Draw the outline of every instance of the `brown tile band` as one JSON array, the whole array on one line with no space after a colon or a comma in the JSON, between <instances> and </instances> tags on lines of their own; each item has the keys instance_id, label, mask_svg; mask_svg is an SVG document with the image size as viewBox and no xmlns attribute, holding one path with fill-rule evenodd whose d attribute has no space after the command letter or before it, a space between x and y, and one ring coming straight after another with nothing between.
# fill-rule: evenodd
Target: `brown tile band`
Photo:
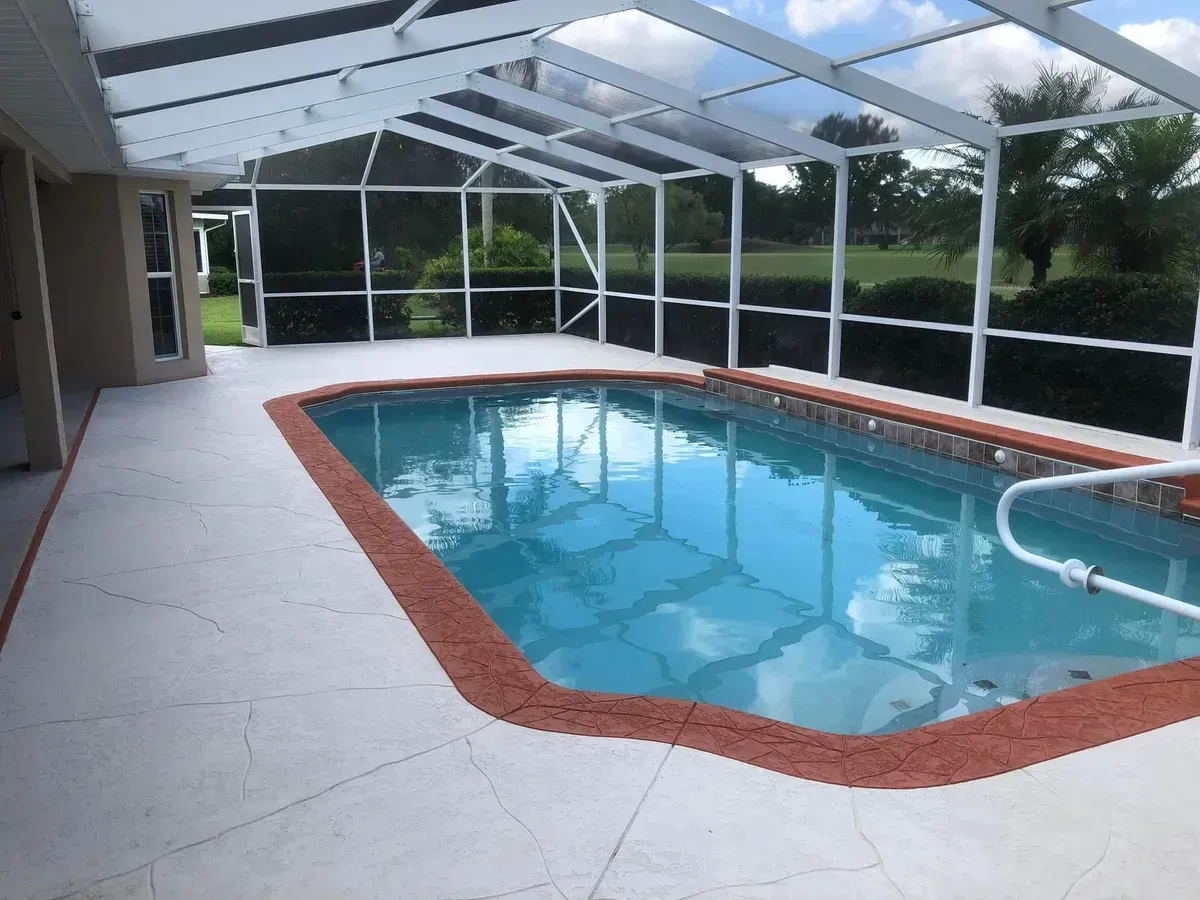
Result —
<instances>
[{"instance_id":1,"label":"brown tile band","mask_svg":"<svg viewBox=\"0 0 1200 900\"><path fill-rule=\"evenodd\" d=\"M1135 455L952 415L932 412L846 392L788 381L733 369L708 369L705 373L707 377L779 394L814 401L852 411L886 418L907 424L953 434L979 441L1008 447L1020 451L1098 469L1108 469L1155 464L1164 460ZM1185 487L1186 495L1180 510L1187 515L1200 516L1200 475L1160 479L1164 482Z\"/></svg>"},{"instance_id":2,"label":"brown tile band","mask_svg":"<svg viewBox=\"0 0 1200 900\"><path fill-rule=\"evenodd\" d=\"M265 407L298 457L355 537L464 698L484 712L506 721L546 731L650 740L698 749L794 776L833 784L886 788L918 788L958 783L998 774L1200 715L1200 659L1176 662L1089 683L941 723L883 736L846 736L820 732L705 703L572 690L544 680L455 577L324 436L304 406L364 392L547 382L615 380L703 386L699 376L636 372L575 370L556 372L335 385L267 401ZM889 404L889 417L904 409Z\"/></svg>"}]
</instances>

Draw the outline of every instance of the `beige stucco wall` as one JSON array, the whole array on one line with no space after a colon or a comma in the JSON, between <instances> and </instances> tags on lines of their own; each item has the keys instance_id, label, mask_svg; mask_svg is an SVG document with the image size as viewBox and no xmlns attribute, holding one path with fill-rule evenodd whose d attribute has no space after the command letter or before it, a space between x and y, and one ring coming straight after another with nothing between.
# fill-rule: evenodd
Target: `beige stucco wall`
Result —
<instances>
[{"instance_id":1,"label":"beige stucco wall","mask_svg":"<svg viewBox=\"0 0 1200 900\"><path fill-rule=\"evenodd\" d=\"M50 298L62 382L72 386L112 386L145 384L203 375L207 370L204 354L200 304L193 251L190 188L187 182L97 175L77 175L71 185L43 185L39 191ZM159 362L154 359L139 193L143 190L167 191L173 215L173 248L180 319L181 359Z\"/></svg>"},{"instance_id":2,"label":"beige stucco wall","mask_svg":"<svg viewBox=\"0 0 1200 900\"><path fill-rule=\"evenodd\" d=\"M102 387L138 384L134 358L131 308L128 296L125 256L118 199L118 180L115 176L76 175L71 185L41 185L39 195L46 267L61 384L72 387Z\"/></svg>"}]
</instances>

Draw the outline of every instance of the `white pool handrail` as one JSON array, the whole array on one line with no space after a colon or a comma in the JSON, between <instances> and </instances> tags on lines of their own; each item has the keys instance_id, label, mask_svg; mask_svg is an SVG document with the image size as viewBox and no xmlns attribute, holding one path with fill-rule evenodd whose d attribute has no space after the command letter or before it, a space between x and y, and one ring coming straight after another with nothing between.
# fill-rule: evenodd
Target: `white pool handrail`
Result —
<instances>
[{"instance_id":1,"label":"white pool handrail","mask_svg":"<svg viewBox=\"0 0 1200 900\"><path fill-rule=\"evenodd\" d=\"M1020 496L1034 492L1093 485L1200 474L1200 460L1188 460L1033 479L1017 482L1006 490L999 501L996 518L999 536L1005 547L1020 561L1053 573L1068 587L1083 587L1092 594L1105 590L1136 601L1192 619L1200 621L1200 606L1137 587L1105 576L1099 565L1087 565L1076 558L1060 562L1026 551L1013 537L1009 521L1011 507Z\"/></svg>"}]
</instances>

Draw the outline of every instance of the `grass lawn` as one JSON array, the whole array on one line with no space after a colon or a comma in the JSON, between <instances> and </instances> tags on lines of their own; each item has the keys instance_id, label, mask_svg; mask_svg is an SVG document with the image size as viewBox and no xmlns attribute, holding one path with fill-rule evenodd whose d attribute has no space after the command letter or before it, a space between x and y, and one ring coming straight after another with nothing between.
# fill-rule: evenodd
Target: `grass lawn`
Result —
<instances>
[{"instance_id":1,"label":"grass lawn","mask_svg":"<svg viewBox=\"0 0 1200 900\"><path fill-rule=\"evenodd\" d=\"M978 253L969 253L947 270L925 253L902 249L882 251L874 247L847 247L846 274L867 285L901 277L920 276L946 277L974 282ZM832 248L824 245L766 252L744 252L742 258L742 274L773 275L828 276L832 266ZM728 253L668 252L665 257L665 272L670 273L727 273L729 269ZM631 249L610 246L607 257L609 269L634 271L637 262ZM1062 277L1073 273L1069 252L1061 251L1055 256L1051 278ZM564 244L562 256L564 266L587 267L579 248ZM993 283L998 287L1004 287L1000 276L1002 261L998 253L995 258ZM1018 284L1028 284L1029 272L1023 272Z\"/></svg>"},{"instance_id":2,"label":"grass lawn","mask_svg":"<svg viewBox=\"0 0 1200 900\"><path fill-rule=\"evenodd\" d=\"M231 346L242 346L241 318L238 297L234 296L206 298L202 300L202 315L204 342L208 345Z\"/></svg>"}]
</instances>

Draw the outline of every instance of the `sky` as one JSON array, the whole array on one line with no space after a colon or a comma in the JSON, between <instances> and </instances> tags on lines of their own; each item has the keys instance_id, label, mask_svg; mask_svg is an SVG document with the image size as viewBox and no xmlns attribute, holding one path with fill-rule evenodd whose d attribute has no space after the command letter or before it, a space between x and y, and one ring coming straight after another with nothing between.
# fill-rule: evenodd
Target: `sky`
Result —
<instances>
[{"instance_id":1,"label":"sky","mask_svg":"<svg viewBox=\"0 0 1200 900\"><path fill-rule=\"evenodd\" d=\"M834 59L957 22L987 15L987 11L966 0L708 0L713 7ZM1092 64L1013 25L1003 25L862 64L862 69L957 109L982 112L981 91L991 79L1009 84L1027 84L1039 62L1067 68ZM779 70L635 10L573 24L557 33L555 38L683 87L703 92L771 75ZM1194 0L1090 0L1074 10L1193 71L1200 72L1200 5ZM879 112L908 139L929 133L921 126L819 85L801 80L741 94L727 101L764 113L805 130L828 112ZM1115 74L1109 81L1109 99L1116 100L1136 87ZM760 171L759 178L777 183L787 178L786 170Z\"/></svg>"}]
</instances>

